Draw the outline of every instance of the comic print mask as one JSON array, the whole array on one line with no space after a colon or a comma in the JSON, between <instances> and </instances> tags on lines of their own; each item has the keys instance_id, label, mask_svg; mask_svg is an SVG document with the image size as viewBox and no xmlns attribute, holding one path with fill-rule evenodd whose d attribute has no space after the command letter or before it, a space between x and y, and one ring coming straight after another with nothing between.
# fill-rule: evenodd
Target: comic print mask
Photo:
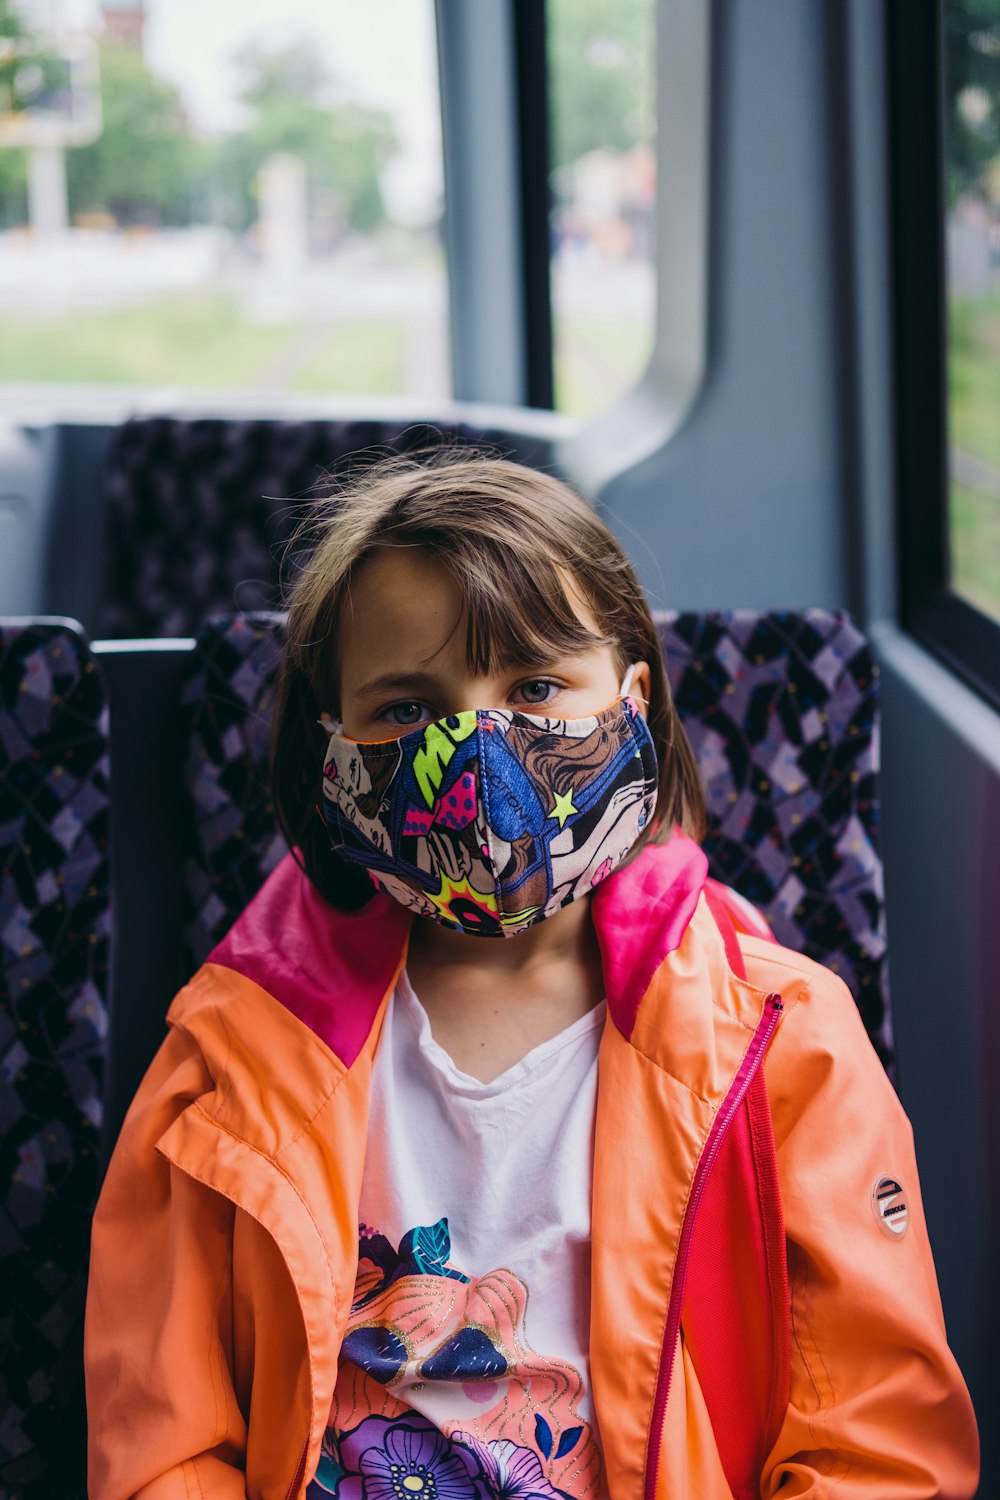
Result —
<instances>
[{"instance_id":1,"label":"comic print mask","mask_svg":"<svg viewBox=\"0 0 1000 1500\"><path fill-rule=\"evenodd\" d=\"M390 742L356 742L332 731L324 763L322 812L338 855L366 867L376 884L414 912L474 935L511 936L551 915L604 880L629 852L655 809L658 767L651 734L633 699L623 696L599 713L581 719L555 719L510 710L472 709L434 721Z\"/></svg>"}]
</instances>

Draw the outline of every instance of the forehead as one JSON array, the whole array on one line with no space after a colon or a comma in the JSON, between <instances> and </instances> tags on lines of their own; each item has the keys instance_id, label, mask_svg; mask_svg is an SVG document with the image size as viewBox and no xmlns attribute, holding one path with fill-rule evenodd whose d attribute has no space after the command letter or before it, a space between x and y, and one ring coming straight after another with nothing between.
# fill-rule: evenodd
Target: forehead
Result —
<instances>
[{"instance_id":1,"label":"forehead","mask_svg":"<svg viewBox=\"0 0 1000 1500\"><path fill-rule=\"evenodd\" d=\"M356 570L342 605L338 630L343 668L361 656L369 664L397 666L404 659L426 661L451 648L465 649L459 625L465 610L460 586L448 568L420 549L400 547L381 547Z\"/></svg>"},{"instance_id":2,"label":"forehead","mask_svg":"<svg viewBox=\"0 0 1000 1500\"><path fill-rule=\"evenodd\" d=\"M451 568L420 547L381 546L357 568L341 605L337 631L340 681L344 691L373 675L410 670L466 670L468 643L465 595ZM599 634L599 626L572 576L559 570L575 638L571 641L553 642L551 652L531 650L530 657L540 663L590 646L589 633ZM508 620L513 638L517 633L514 617L533 612L531 599L512 600ZM501 641L501 650L511 642Z\"/></svg>"}]
</instances>

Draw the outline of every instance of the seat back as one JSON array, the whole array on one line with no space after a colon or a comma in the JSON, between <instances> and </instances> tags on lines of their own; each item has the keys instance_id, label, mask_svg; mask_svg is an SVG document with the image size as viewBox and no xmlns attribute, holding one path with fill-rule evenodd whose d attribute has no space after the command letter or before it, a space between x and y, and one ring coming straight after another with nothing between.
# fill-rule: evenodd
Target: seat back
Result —
<instances>
[{"instance_id":1,"label":"seat back","mask_svg":"<svg viewBox=\"0 0 1000 1500\"><path fill-rule=\"evenodd\" d=\"M706 785L709 825L705 846L713 877L733 887L763 911L780 941L837 971L852 990L873 1043L888 1066L892 1058L882 873L878 849L878 673L864 637L843 613L813 610L800 613L747 611L661 614L658 623L672 689ZM267 776L267 757L274 688L283 642L283 616L263 613L211 620L197 638L185 691L189 719L188 783L194 818L194 842L187 873L192 963L204 959L285 851L275 830Z\"/></svg>"},{"instance_id":2,"label":"seat back","mask_svg":"<svg viewBox=\"0 0 1000 1500\"><path fill-rule=\"evenodd\" d=\"M844 613L814 609L798 613L746 611L663 614L658 624L675 701L696 755L707 795L709 830L704 844L713 877L735 888L763 912L780 942L821 962L843 978L856 999L869 1036L887 1067L892 1059L883 877L878 847L879 793L878 671L865 638Z\"/></svg>"},{"instance_id":3,"label":"seat back","mask_svg":"<svg viewBox=\"0 0 1000 1500\"><path fill-rule=\"evenodd\" d=\"M91 1214L97 1195L105 1060L111 895L109 808L108 711L103 680L79 627L65 620L0 620L0 1048L2 1052L2 1189L4 1205L0 1279L0 1493L46 1497L83 1493L85 1438L82 1374L82 1328Z\"/></svg>"},{"instance_id":4,"label":"seat back","mask_svg":"<svg viewBox=\"0 0 1000 1500\"><path fill-rule=\"evenodd\" d=\"M183 693L187 742L184 767L193 825L185 872L187 903L187 956L192 970L202 963L287 850L276 824L268 771L274 691L284 643L284 615L264 612L211 620L199 633L187 664Z\"/></svg>"},{"instance_id":5,"label":"seat back","mask_svg":"<svg viewBox=\"0 0 1000 1500\"><path fill-rule=\"evenodd\" d=\"M391 452L416 452L446 444L476 444L539 468L552 464L552 443L544 437L452 421L439 425L390 419L286 421L158 416L135 418L122 424L111 439L107 473L107 527L108 563L100 635L111 638L191 635L205 617L217 611L271 609L278 603L279 560L297 522L307 511L317 484L352 454L362 463Z\"/></svg>"}]
</instances>

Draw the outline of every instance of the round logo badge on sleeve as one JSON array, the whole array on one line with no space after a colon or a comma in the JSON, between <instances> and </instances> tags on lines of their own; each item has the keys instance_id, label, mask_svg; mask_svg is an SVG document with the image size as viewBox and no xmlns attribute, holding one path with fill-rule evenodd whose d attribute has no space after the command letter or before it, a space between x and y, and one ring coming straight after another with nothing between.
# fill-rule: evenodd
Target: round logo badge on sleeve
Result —
<instances>
[{"instance_id":1,"label":"round logo badge on sleeve","mask_svg":"<svg viewBox=\"0 0 1000 1500\"><path fill-rule=\"evenodd\" d=\"M883 1175L878 1178L872 1190L871 1197L872 1211L884 1234L891 1239L901 1238L907 1230L909 1219L909 1212L905 1194L901 1184L891 1176Z\"/></svg>"}]
</instances>

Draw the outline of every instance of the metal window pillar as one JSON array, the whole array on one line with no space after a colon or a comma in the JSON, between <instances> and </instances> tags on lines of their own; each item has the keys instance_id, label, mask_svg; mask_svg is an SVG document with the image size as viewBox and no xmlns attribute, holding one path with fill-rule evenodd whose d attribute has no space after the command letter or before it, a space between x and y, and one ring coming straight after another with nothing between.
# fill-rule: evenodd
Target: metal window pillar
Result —
<instances>
[{"instance_id":1,"label":"metal window pillar","mask_svg":"<svg viewBox=\"0 0 1000 1500\"><path fill-rule=\"evenodd\" d=\"M449 273L453 391L458 399L514 405L550 406L552 401L551 317L549 291L547 83L544 0L436 0L436 15L446 190L445 231Z\"/></svg>"}]
</instances>

